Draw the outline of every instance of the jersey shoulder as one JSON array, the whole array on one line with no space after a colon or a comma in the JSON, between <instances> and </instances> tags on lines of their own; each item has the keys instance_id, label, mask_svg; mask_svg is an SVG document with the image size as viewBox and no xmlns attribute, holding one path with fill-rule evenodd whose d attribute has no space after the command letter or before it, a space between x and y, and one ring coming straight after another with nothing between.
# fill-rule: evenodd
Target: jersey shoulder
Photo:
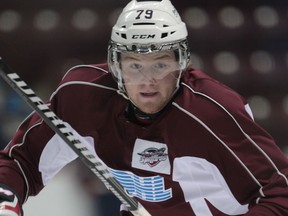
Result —
<instances>
[{"instance_id":1,"label":"jersey shoulder","mask_svg":"<svg viewBox=\"0 0 288 216\"><path fill-rule=\"evenodd\" d=\"M253 115L248 103L244 97L240 94L231 88L201 71L194 69L188 69L184 74L182 85L182 95L176 103L181 104L189 111L195 110L194 111L198 110L197 113L201 113L208 118L214 119L213 118L222 117L227 114L235 116L245 116L245 118L253 119Z\"/></svg>"},{"instance_id":2,"label":"jersey shoulder","mask_svg":"<svg viewBox=\"0 0 288 216\"><path fill-rule=\"evenodd\" d=\"M90 65L79 65L75 66L68 70L61 80L60 85L64 83L76 81L83 82L94 82L101 77L105 76L109 76L111 74L108 72L108 68L107 64L92 64Z\"/></svg>"},{"instance_id":3,"label":"jersey shoulder","mask_svg":"<svg viewBox=\"0 0 288 216\"><path fill-rule=\"evenodd\" d=\"M114 79L112 75L108 70L107 64L97 64L93 65L79 65L74 67L67 71L60 82L55 90L50 97L50 101L57 95L63 94L67 95L70 94L74 95L72 98L77 95L81 91L85 91L86 94L90 94L96 90L94 89L103 90L100 94L107 94L108 92L113 93L117 92L117 84ZM81 95L78 96L81 97Z\"/></svg>"},{"instance_id":4,"label":"jersey shoulder","mask_svg":"<svg viewBox=\"0 0 288 216\"><path fill-rule=\"evenodd\" d=\"M182 84L186 90L187 90L193 94L196 95L202 96L202 97L215 102L226 106L243 105L247 104L247 102L245 98L237 92L223 83L213 78L207 74L199 70L190 68L192 69L187 70L184 76L183 82Z\"/></svg>"}]
</instances>

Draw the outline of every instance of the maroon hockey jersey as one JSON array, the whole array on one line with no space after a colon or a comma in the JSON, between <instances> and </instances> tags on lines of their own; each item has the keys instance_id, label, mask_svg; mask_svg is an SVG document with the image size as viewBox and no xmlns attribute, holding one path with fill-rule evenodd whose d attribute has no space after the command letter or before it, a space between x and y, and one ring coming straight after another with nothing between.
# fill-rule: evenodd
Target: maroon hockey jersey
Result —
<instances>
[{"instance_id":1,"label":"maroon hockey jersey","mask_svg":"<svg viewBox=\"0 0 288 216\"><path fill-rule=\"evenodd\" d=\"M107 69L107 65L86 66L74 67L66 74L56 90L51 96L49 103L52 110L72 128L79 139L85 139L89 149L107 165L114 176L153 216L191 216L258 215L265 216L288 215L288 160L276 145L270 135L254 122L251 111L243 98L232 90L198 70L190 69L184 73L179 91L173 100L151 125L143 127L128 120L125 114L128 101L117 93L117 84ZM76 154L33 112L20 126L12 140L0 155L0 183L14 189L22 203L29 197L36 195L65 165L77 158Z\"/></svg>"}]
</instances>

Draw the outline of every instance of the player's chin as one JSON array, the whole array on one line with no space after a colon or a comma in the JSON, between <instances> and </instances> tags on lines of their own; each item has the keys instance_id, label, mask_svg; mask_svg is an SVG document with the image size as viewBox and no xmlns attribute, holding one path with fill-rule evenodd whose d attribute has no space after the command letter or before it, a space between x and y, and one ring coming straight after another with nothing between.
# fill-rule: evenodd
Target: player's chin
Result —
<instances>
[{"instance_id":1,"label":"player's chin","mask_svg":"<svg viewBox=\"0 0 288 216\"><path fill-rule=\"evenodd\" d=\"M143 111L145 113L149 114L153 114L157 113L162 110L164 105L160 104L155 104L149 103L144 105L143 106L143 103L141 107L139 107L141 111Z\"/></svg>"}]
</instances>

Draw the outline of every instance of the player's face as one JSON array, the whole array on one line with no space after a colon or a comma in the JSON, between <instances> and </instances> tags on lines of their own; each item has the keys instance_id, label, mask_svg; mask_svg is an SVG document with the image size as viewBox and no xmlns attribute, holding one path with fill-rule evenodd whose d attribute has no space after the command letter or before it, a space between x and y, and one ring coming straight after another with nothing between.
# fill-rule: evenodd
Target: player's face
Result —
<instances>
[{"instance_id":1,"label":"player's face","mask_svg":"<svg viewBox=\"0 0 288 216\"><path fill-rule=\"evenodd\" d=\"M145 54L137 54L125 53L121 55L121 63L122 75L126 91L128 96L133 103L141 110L146 113L152 114L159 111L167 104L171 97L175 89L179 73L179 67L173 52L164 52Z\"/></svg>"}]
</instances>

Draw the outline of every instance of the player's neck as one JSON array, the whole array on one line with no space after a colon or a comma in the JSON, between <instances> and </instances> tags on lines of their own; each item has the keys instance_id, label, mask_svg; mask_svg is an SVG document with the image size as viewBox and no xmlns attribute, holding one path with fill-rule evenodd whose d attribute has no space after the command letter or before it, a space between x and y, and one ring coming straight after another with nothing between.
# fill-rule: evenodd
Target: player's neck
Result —
<instances>
[{"instance_id":1,"label":"player's neck","mask_svg":"<svg viewBox=\"0 0 288 216\"><path fill-rule=\"evenodd\" d=\"M129 120L137 124L144 126L148 126L153 123L154 120L160 115L161 111L157 113L153 114L148 114L143 112L136 107L131 103L129 103L129 104L126 111L127 116Z\"/></svg>"}]
</instances>

